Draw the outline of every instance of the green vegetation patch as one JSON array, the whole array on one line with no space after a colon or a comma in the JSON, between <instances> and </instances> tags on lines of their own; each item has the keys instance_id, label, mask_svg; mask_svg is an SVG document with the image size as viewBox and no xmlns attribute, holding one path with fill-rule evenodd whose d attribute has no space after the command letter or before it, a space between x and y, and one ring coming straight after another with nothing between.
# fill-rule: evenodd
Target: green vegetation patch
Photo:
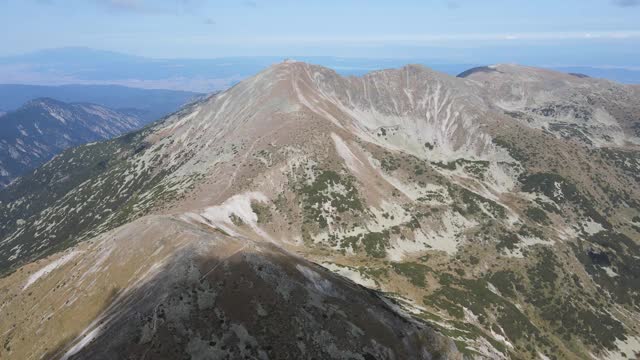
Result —
<instances>
[{"instance_id":1,"label":"green vegetation patch","mask_svg":"<svg viewBox=\"0 0 640 360\"><path fill-rule=\"evenodd\" d=\"M605 230L587 237L586 241L582 241L574 245L574 253L585 269L597 283L609 292L615 301L635 306L640 306L640 262L637 258L640 254L640 246L626 235L611 231ZM615 269L617 276L609 276L605 270L605 266Z\"/></svg>"},{"instance_id":2,"label":"green vegetation patch","mask_svg":"<svg viewBox=\"0 0 640 360\"><path fill-rule=\"evenodd\" d=\"M391 172L400 168L400 162L395 158L391 156L387 156L381 160L381 166L383 170L387 172Z\"/></svg>"},{"instance_id":3,"label":"green vegetation patch","mask_svg":"<svg viewBox=\"0 0 640 360\"><path fill-rule=\"evenodd\" d=\"M522 225L520 229L518 230L518 234L524 237L536 237L540 239L542 239L545 237L544 233L541 229L543 228L539 227L531 227L526 225Z\"/></svg>"},{"instance_id":4,"label":"green vegetation patch","mask_svg":"<svg viewBox=\"0 0 640 360\"><path fill-rule=\"evenodd\" d=\"M524 280L521 275L515 272L506 270L503 270L492 273L486 277L486 280L496 287L500 292L504 296L514 299L517 297L517 293L523 293L525 290L524 284Z\"/></svg>"},{"instance_id":5,"label":"green vegetation patch","mask_svg":"<svg viewBox=\"0 0 640 360\"><path fill-rule=\"evenodd\" d=\"M494 144L505 149L510 155L514 159L521 162L527 162L529 159L529 155L526 151L519 147L515 144L503 138L494 138L493 141Z\"/></svg>"},{"instance_id":6,"label":"green vegetation patch","mask_svg":"<svg viewBox=\"0 0 640 360\"><path fill-rule=\"evenodd\" d=\"M461 168L466 172L471 174L480 179L485 179L485 175L488 169L490 164L488 161L476 160L470 160L461 158L451 162L446 163L442 162L433 162L432 164L440 168L453 171L459 168Z\"/></svg>"},{"instance_id":7,"label":"green vegetation patch","mask_svg":"<svg viewBox=\"0 0 640 360\"><path fill-rule=\"evenodd\" d=\"M525 211L526 216L530 219L540 224L549 224L550 222L549 218L545 211L537 207L531 206L530 205Z\"/></svg>"},{"instance_id":8,"label":"green vegetation patch","mask_svg":"<svg viewBox=\"0 0 640 360\"><path fill-rule=\"evenodd\" d=\"M407 278L414 285L421 287L426 287L426 273L433 271L431 268L425 265L413 262L406 262L404 263L393 263L392 266L395 272Z\"/></svg>"},{"instance_id":9,"label":"green vegetation patch","mask_svg":"<svg viewBox=\"0 0 640 360\"><path fill-rule=\"evenodd\" d=\"M534 290L539 292L550 291L554 288L558 277L560 262L552 249L546 247L540 248L536 256L537 262L533 265L527 268L527 276Z\"/></svg>"},{"instance_id":10,"label":"green vegetation patch","mask_svg":"<svg viewBox=\"0 0 640 360\"><path fill-rule=\"evenodd\" d=\"M231 222L236 226L239 226L237 227L244 225L244 223L242 219L235 214L231 214L230 217Z\"/></svg>"},{"instance_id":11,"label":"green vegetation patch","mask_svg":"<svg viewBox=\"0 0 640 360\"><path fill-rule=\"evenodd\" d=\"M377 258L382 258L386 256L386 250L389 246L389 232L385 230L386 231L380 232L374 232L366 234L362 237L362 242L364 246L365 251L369 256Z\"/></svg>"},{"instance_id":12,"label":"green vegetation patch","mask_svg":"<svg viewBox=\"0 0 640 360\"><path fill-rule=\"evenodd\" d=\"M364 266L360 266L359 268L358 266L358 271L362 274L368 277L373 278L376 280L379 280L383 278L387 278L389 276L387 268L381 267Z\"/></svg>"},{"instance_id":13,"label":"green vegetation patch","mask_svg":"<svg viewBox=\"0 0 640 360\"><path fill-rule=\"evenodd\" d=\"M503 234L498 238L498 242L496 244L496 249L500 252L506 249L512 251L517 249L517 245L520 241L518 235L513 233L508 232Z\"/></svg>"},{"instance_id":14,"label":"green vegetation patch","mask_svg":"<svg viewBox=\"0 0 640 360\"><path fill-rule=\"evenodd\" d=\"M562 203L566 201L576 200L580 197L576 185L558 174L552 173L537 173L535 174L525 175L520 179L523 191L532 193L539 192L558 203Z\"/></svg>"},{"instance_id":15,"label":"green vegetation patch","mask_svg":"<svg viewBox=\"0 0 640 360\"><path fill-rule=\"evenodd\" d=\"M506 336L513 342L540 341L543 337L538 328L529 321L528 317L519 310L514 304L491 291L486 280L482 279L462 279L449 276L438 290L424 298L424 303L428 305L434 305L446 311L457 319L464 319L464 308L469 309L477 317L480 324L488 328L494 324L498 325L503 329Z\"/></svg>"},{"instance_id":16,"label":"green vegetation patch","mask_svg":"<svg viewBox=\"0 0 640 360\"><path fill-rule=\"evenodd\" d=\"M341 242L341 248L352 248L353 251L359 251L362 247L367 255L376 258L384 258L386 255L386 250L390 245L389 241L390 239L390 234L388 230L381 232L372 232L344 238Z\"/></svg>"},{"instance_id":17,"label":"green vegetation patch","mask_svg":"<svg viewBox=\"0 0 640 360\"><path fill-rule=\"evenodd\" d=\"M465 207L464 209L458 209L462 214L483 215L487 211L493 217L497 219L501 219L506 217L506 211L504 207L491 199L488 199L469 190L463 187L459 187L454 190L460 198Z\"/></svg>"},{"instance_id":18,"label":"green vegetation patch","mask_svg":"<svg viewBox=\"0 0 640 360\"><path fill-rule=\"evenodd\" d=\"M252 210L257 216L257 222L260 224L266 224L271 222L272 220L272 215L271 210L268 205L263 204L258 202L252 202L251 205Z\"/></svg>"},{"instance_id":19,"label":"green vegetation patch","mask_svg":"<svg viewBox=\"0 0 640 360\"><path fill-rule=\"evenodd\" d=\"M633 177L636 181L640 182L640 151L636 150L628 150L609 148L599 148L597 151L612 164L627 174Z\"/></svg>"},{"instance_id":20,"label":"green vegetation patch","mask_svg":"<svg viewBox=\"0 0 640 360\"><path fill-rule=\"evenodd\" d=\"M303 201L303 207L306 223L317 223L320 228L325 228L328 224L323 211L324 205L328 203L339 213L352 212L362 212L364 208L352 178L347 176L342 176L335 171L325 170L320 173L311 184L303 186L300 191Z\"/></svg>"},{"instance_id":21,"label":"green vegetation patch","mask_svg":"<svg viewBox=\"0 0 640 360\"><path fill-rule=\"evenodd\" d=\"M594 200L589 196L580 192L575 184L569 180L555 173L537 173L521 175L520 179L523 191L533 193L541 193L551 199L558 204L570 203L574 205L583 212L583 214L602 224L606 228L610 228L611 226L607 219L598 212L594 204Z\"/></svg>"},{"instance_id":22,"label":"green vegetation patch","mask_svg":"<svg viewBox=\"0 0 640 360\"><path fill-rule=\"evenodd\" d=\"M552 250L548 248L540 248L535 256L536 262L527 268L528 279L531 285L526 295L526 300L536 307L541 317L551 325L555 333L561 336L565 342L570 342L574 336L587 344L600 348L614 349L616 338L624 338L624 326L603 309L605 299L598 299L585 292L577 285L574 277L563 278L559 275L569 272L562 268L562 264Z\"/></svg>"}]
</instances>

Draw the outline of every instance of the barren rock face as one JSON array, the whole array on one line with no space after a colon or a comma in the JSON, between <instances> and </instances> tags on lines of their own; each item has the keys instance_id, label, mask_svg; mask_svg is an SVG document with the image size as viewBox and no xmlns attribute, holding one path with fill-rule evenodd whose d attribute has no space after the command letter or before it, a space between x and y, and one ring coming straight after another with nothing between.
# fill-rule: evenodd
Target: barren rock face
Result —
<instances>
[{"instance_id":1,"label":"barren rock face","mask_svg":"<svg viewBox=\"0 0 640 360\"><path fill-rule=\"evenodd\" d=\"M591 147L638 145L640 140L634 128L640 114L640 108L637 103L638 95L636 87L618 84L605 80L594 79L574 74L560 74L556 72L513 65L499 65L491 67L491 71L478 71L464 77L478 82L489 91L490 101L509 115L527 123L529 126L546 130L559 137L580 142Z\"/></svg>"},{"instance_id":2,"label":"barren rock face","mask_svg":"<svg viewBox=\"0 0 640 360\"><path fill-rule=\"evenodd\" d=\"M636 132L638 93L633 87L536 69L503 65L468 72L464 78L453 78L419 66L375 72L358 78L344 78L323 67L290 61L272 67L222 93L207 98L143 130L117 139L70 150L0 193L0 266L7 271L0 281L1 358L270 358L402 359L457 358L606 358L640 351L638 323L640 234L640 166Z\"/></svg>"}]
</instances>

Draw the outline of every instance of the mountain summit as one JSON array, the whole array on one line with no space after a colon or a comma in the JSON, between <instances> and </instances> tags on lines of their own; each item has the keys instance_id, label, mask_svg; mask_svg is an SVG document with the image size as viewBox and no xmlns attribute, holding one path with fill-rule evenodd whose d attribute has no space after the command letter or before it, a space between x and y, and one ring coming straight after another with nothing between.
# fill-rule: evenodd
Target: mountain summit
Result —
<instances>
[{"instance_id":1,"label":"mountain summit","mask_svg":"<svg viewBox=\"0 0 640 360\"><path fill-rule=\"evenodd\" d=\"M123 137L70 149L0 192L0 269L9 269L0 281L1 357L119 358L127 357L399 359L462 358L605 358L640 353L639 307L640 301L640 190L639 133L640 95L636 88L605 81L511 65L499 65L453 77L414 65L374 72L361 77L342 77L330 69L289 60L273 66L227 90L186 107L158 123Z\"/></svg>"}]
</instances>

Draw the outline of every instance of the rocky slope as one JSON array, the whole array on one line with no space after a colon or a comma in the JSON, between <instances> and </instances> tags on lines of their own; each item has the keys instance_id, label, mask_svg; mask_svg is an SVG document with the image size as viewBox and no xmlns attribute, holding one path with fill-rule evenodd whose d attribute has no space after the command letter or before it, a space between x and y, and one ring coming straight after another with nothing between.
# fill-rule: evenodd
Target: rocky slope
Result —
<instances>
[{"instance_id":1,"label":"rocky slope","mask_svg":"<svg viewBox=\"0 0 640 360\"><path fill-rule=\"evenodd\" d=\"M2 356L85 358L132 355L136 357L326 358L388 359L397 358L633 358L640 350L640 202L638 124L639 93L634 87L507 64L475 70L458 79L416 65L344 79L329 69L294 61L276 65L222 93L209 97L145 129L121 138L71 149L0 192L0 267L7 270L0 284ZM293 317L293 326L278 326Z\"/></svg>"},{"instance_id":2,"label":"rocky slope","mask_svg":"<svg viewBox=\"0 0 640 360\"><path fill-rule=\"evenodd\" d=\"M638 95L638 88L634 86L621 86L606 80L594 79L578 74L563 74L551 71L512 65L497 65L462 75L466 78L479 82L488 89L493 104L509 115L527 123L531 127L546 130L558 136L579 141L588 146L623 146L631 144L637 145L640 141L640 134L637 127L637 122L640 115L640 107L637 103Z\"/></svg>"},{"instance_id":3,"label":"rocky slope","mask_svg":"<svg viewBox=\"0 0 640 360\"><path fill-rule=\"evenodd\" d=\"M41 165L65 149L89 142L108 139L142 127L147 122L142 119L142 114L134 110L128 111L117 111L93 104L69 104L47 98L40 98L29 102L16 111L5 114L0 122L0 186L5 186L12 180Z\"/></svg>"},{"instance_id":4,"label":"rocky slope","mask_svg":"<svg viewBox=\"0 0 640 360\"><path fill-rule=\"evenodd\" d=\"M431 354L454 352L454 344L428 329L427 325L398 312L376 292L357 285L303 259L285 252L272 244L215 233L197 223L178 218L152 216L143 218L99 237L59 256L45 268L29 274L30 269L2 286L13 290L3 295L5 299L18 298L25 292L31 294L23 301L8 301L3 304L3 324L13 324L6 335L13 350L7 353L16 358L46 357L106 359L123 358L182 358L184 353L196 358L302 358L380 358L391 354L408 359L430 358ZM29 310L38 323L24 324L17 315Z\"/></svg>"}]
</instances>

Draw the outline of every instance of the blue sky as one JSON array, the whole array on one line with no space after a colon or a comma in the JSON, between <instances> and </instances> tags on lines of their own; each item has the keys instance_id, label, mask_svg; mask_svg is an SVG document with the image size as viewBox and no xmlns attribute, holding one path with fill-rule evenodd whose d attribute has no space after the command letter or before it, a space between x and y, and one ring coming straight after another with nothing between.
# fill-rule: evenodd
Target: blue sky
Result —
<instances>
[{"instance_id":1,"label":"blue sky","mask_svg":"<svg viewBox=\"0 0 640 360\"><path fill-rule=\"evenodd\" d=\"M0 0L0 57L46 48L84 46L158 58L207 58L240 55L317 55L375 57L427 57L449 61L470 61L475 57L506 56L504 60L559 65L583 64L585 56L592 59L590 65L640 67L640 31L640 0L400 0L394 1L372 0L296 0L213 0Z\"/></svg>"}]
</instances>

